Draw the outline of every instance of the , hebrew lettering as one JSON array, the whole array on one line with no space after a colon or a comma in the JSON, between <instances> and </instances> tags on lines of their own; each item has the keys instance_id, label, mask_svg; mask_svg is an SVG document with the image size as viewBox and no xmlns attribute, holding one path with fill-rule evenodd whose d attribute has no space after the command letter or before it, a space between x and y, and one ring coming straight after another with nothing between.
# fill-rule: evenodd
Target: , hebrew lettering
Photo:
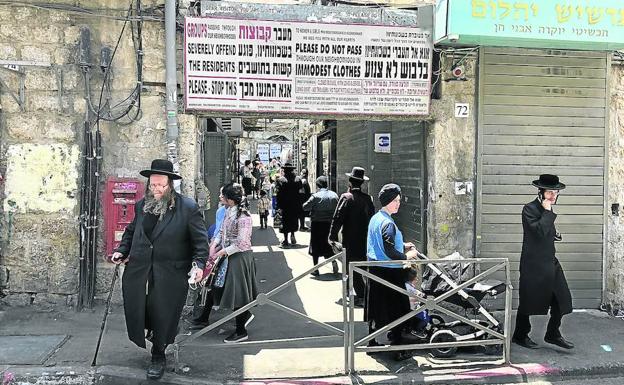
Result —
<instances>
[{"instance_id":1,"label":", hebrew lettering","mask_svg":"<svg viewBox=\"0 0 624 385\"><path fill-rule=\"evenodd\" d=\"M615 24L614 22L614 24L618 26L624 26L624 9L620 9L619 14L620 14L620 18L619 23Z\"/></svg>"},{"instance_id":2,"label":", hebrew lettering","mask_svg":"<svg viewBox=\"0 0 624 385\"><path fill-rule=\"evenodd\" d=\"M565 33L567 28L561 27L540 26L537 31L541 34L547 34L551 36L560 35L566 34ZM576 28L574 28L572 33L575 33Z\"/></svg>"},{"instance_id":3,"label":", hebrew lettering","mask_svg":"<svg viewBox=\"0 0 624 385\"><path fill-rule=\"evenodd\" d=\"M503 10L505 11L500 14L499 18L502 19L506 18L511 12L512 11L512 7L509 3L499 0L498 3L498 7Z\"/></svg>"},{"instance_id":4,"label":", hebrew lettering","mask_svg":"<svg viewBox=\"0 0 624 385\"><path fill-rule=\"evenodd\" d=\"M557 24L567 24L574 27L574 35L580 30L581 35L596 37L601 36L608 36L609 31L596 26L608 23L617 27L624 26L624 8L579 5L586 2L582 0L571 1L560 0L552 3L556 15L552 15L553 7L548 14L550 20L556 18ZM517 0L471 0L472 10L472 17L482 19L490 18L494 21L493 28L494 32L501 33L507 31L530 33L533 27L541 34L556 35L562 34L561 30L556 28L552 30L545 26L541 27L537 25L529 26L529 30L503 23L511 19L511 15L518 25L523 22L528 24L532 18L538 18L540 10L540 3ZM581 26L591 27L585 30L578 28ZM548 24L550 22L540 21Z\"/></svg>"},{"instance_id":5,"label":", hebrew lettering","mask_svg":"<svg viewBox=\"0 0 624 385\"><path fill-rule=\"evenodd\" d=\"M269 27L260 27L259 34L259 39L266 41L270 40L271 36L271 31L273 30Z\"/></svg>"},{"instance_id":6,"label":", hebrew lettering","mask_svg":"<svg viewBox=\"0 0 624 385\"><path fill-rule=\"evenodd\" d=\"M587 36L604 37L608 37L610 31L603 29L572 28L572 32L578 36L586 35Z\"/></svg>"},{"instance_id":7,"label":", hebrew lettering","mask_svg":"<svg viewBox=\"0 0 624 385\"><path fill-rule=\"evenodd\" d=\"M555 9L558 23L576 22L571 20L575 13L578 20L582 20L586 19L589 25L595 25L601 22L608 16L610 19L612 25L617 26L624 26L624 9L607 8L599 7L587 7L556 4Z\"/></svg>"},{"instance_id":8,"label":", hebrew lettering","mask_svg":"<svg viewBox=\"0 0 624 385\"><path fill-rule=\"evenodd\" d=\"M528 22L529 16L529 8L528 4L524 3L516 3L514 6L515 10L515 14L514 17L517 21L520 17L520 13L524 12L524 20Z\"/></svg>"},{"instance_id":9,"label":", hebrew lettering","mask_svg":"<svg viewBox=\"0 0 624 385\"><path fill-rule=\"evenodd\" d=\"M603 18L604 16L604 10L603 8L593 7L588 7L587 10L588 19L588 23L591 25L599 23Z\"/></svg>"},{"instance_id":10,"label":", hebrew lettering","mask_svg":"<svg viewBox=\"0 0 624 385\"><path fill-rule=\"evenodd\" d=\"M272 29L274 31L276 40L285 41L291 41L292 39L292 30L289 28L278 28L276 27Z\"/></svg>"},{"instance_id":11,"label":", hebrew lettering","mask_svg":"<svg viewBox=\"0 0 624 385\"><path fill-rule=\"evenodd\" d=\"M487 14L487 5L485 1L479 0L472 0L472 17L474 17L485 18Z\"/></svg>"},{"instance_id":12,"label":", hebrew lettering","mask_svg":"<svg viewBox=\"0 0 624 385\"><path fill-rule=\"evenodd\" d=\"M614 25L618 24L617 23L617 10L613 8L608 8L605 13L611 16L611 23Z\"/></svg>"},{"instance_id":13,"label":", hebrew lettering","mask_svg":"<svg viewBox=\"0 0 624 385\"><path fill-rule=\"evenodd\" d=\"M514 32L521 33L526 31L525 26L521 25L512 25L512 31Z\"/></svg>"},{"instance_id":14,"label":", hebrew lettering","mask_svg":"<svg viewBox=\"0 0 624 385\"><path fill-rule=\"evenodd\" d=\"M573 10L573 7L568 5L569 6L564 6L560 4L557 4L556 6L557 20L559 23L563 23L567 22L571 19Z\"/></svg>"},{"instance_id":15,"label":", hebrew lettering","mask_svg":"<svg viewBox=\"0 0 624 385\"><path fill-rule=\"evenodd\" d=\"M539 5L532 3L529 6L529 3L520 1L512 2L501 0L491 0L487 2L484 0L472 0L472 17L481 18L486 18L488 13L488 9L490 10L492 19L497 20L503 20L511 15L513 11L515 20L517 20L523 17L525 21L528 21L530 15L537 16L539 11Z\"/></svg>"},{"instance_id":16,"label":", hebrew lettering","mask_svg":"<svg viewBox=\"0 0 624 385\"><path fill-rule=\"evenodd\" d=\"M250 26L241 25L239 28L239 39L253 40L257 39L266 41L270 40L271 36L271 27L265 26Z\"/></svg>"}]
</instances>

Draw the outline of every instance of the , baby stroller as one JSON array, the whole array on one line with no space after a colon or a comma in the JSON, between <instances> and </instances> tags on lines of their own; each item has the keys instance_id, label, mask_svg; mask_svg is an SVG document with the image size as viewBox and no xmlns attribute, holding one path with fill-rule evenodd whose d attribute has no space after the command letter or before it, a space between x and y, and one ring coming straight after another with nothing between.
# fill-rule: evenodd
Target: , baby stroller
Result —
<instances>
[{"instance_id":1,"label":", baby stroller","mask_svg":"<svg viewBox=\"0 0 624 385\"><path fill-rule=\"evenodd\" d=\"M484 280L459 291L443 301L463 308L467 318L471 321L488 328L503 333L502 325L481 305L481 301L487 296L494 297L506 291L506 283L496 280ZM437 297L457 287L462 283L471 278L470 270L471 264L463 264L459 262L450 262L446 264L439 264L427 263L424 268L421 289L425 294ZM436 343L460 341L485 340L491 336L486 332L459 320L447 322L439 315L429 314L428 334L430 343ZM431 354L435 357L444 358L453 357L457 351L457 347L431 349ZM485 354L502 354L502 345L486 345ZM456 252L442 259L463 259L462 255ZM419 253L419 259L428 260L426 255ZM467 315L470 310L471 316Z\"/></svg>"}]
</instances>

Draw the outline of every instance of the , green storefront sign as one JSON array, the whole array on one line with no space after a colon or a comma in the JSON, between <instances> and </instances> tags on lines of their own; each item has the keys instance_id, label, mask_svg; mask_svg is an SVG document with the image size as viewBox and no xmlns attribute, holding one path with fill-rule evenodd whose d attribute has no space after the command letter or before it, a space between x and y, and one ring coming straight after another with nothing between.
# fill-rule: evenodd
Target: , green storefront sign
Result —
<instances>
[{"instance_id":1,"label":", green storefront sign","mask_svg":"<svg viewBox=\"0 0 624 385\"><path fill-rule=\"evenodd\" d=\"M435 41L440 44L463 45L514 46L520 47L577 49L582 50L611 50L624 48L624 0L438 0L436 6Z\"/></svg>"}]
</instances>

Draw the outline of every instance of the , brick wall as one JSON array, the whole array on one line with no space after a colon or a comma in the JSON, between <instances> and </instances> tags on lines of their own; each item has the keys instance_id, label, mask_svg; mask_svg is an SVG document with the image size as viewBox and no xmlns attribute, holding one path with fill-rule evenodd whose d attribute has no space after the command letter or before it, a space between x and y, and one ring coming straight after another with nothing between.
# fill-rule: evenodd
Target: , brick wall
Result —
<instances>
[{"instance_id":1,"label":", brick wall","mask_svg":"<svg viewBox=\"0 0 624 385\"><path fill-rule=\"evenodd\" d=\"M10 304L51 303L74 304L78 291L79 265L79 205L83 155L83 125L87 108L82 68L78 64L78 49L81 27L91 31L91 98L94 105L98 103L103 75L99 65L100 49L104 46L114 49L124 21L103 16L124 16L128 6L127 0L71 1L71 5L93 9L98 15L25 6L0 6L0 60L38 61L45 65L23 67L25 96L24 112L10 95L9 90L17 94L19 87L19 75L1 68L0 76L8 87L0 87L0 232L0 288L7 296L0 301ZM166 157L165 70L165 45L163 13L157 9L151 12L150 7L164 6L164 1L142 0L143 8L152 13L155 19L143 22L144 84L141 96L142 117L132 124L100 122L103 142L103 160L102 185L107 176L140 177L138 171L148 167L152 159ZM135 53L128 24L111 67L112 104L119 102L129 95L137 80ZM181 114L179 118L180 132L179 151L184 193L193 196L198 167L198 135L194 116ZM103 297L109 287L110 265L99 263L97 296ZM103 241L100 237L99 246L103 251Z\"/></svg>"},{"instance_id":2,"label":", brick wall","mask_svg":"<svg viewBox=\"0 0 624 385\"><path fill-rule=\"evenodd\" d=\"M609 155L609 173L608 198L607 203L609 210L608 220L606 269L606 302L618 308L624 308L624 66L613 67L611 78L610 110ZM616 216L611 213L611 204L619 204L619 210Z\"/></svg>"}]
</instances>

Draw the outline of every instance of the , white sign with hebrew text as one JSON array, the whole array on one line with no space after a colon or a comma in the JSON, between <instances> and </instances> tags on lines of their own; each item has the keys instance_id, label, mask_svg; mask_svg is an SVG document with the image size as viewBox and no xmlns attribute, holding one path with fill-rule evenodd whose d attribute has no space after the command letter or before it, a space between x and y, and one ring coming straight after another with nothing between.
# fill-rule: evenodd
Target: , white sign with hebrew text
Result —
<instances>
[{"instance_id":1,"label":", white sign with hebrew text","mask_svg":"<svg viewBox=\"0 0 624 385\"><path fill-rule=\"evenodd\" d=\"M282 147L279 143L271 143L270 145L270 149L269 154L270 158L276 158L280 156L281 155Z\"/></svg>"},{"instance_id":2,"label":", white sign with hebrew text","mask_svg":"<svg viewBox=\"0 0 624 385\"><path fill-rule=\"evenodd\" d=\"M371 115L427 115L430 107L431 66L433 49L431 31L413 27L229 19L204 17L186 17L185 22L185 106L187 110L238 112Z\"/></svg>"},{"instance_id":3,"label":", white sign with hebrew text","mask_svg":"<svg viewBox=\"0 0 624 385\"><path fill-rule=\"evenodd\" d=\"M257 146L257 155L258 153L260 159L263 163L267 163L268 162L270 157L269 152L269 143L259 143Z\"/></svg>"}]
</instances>

